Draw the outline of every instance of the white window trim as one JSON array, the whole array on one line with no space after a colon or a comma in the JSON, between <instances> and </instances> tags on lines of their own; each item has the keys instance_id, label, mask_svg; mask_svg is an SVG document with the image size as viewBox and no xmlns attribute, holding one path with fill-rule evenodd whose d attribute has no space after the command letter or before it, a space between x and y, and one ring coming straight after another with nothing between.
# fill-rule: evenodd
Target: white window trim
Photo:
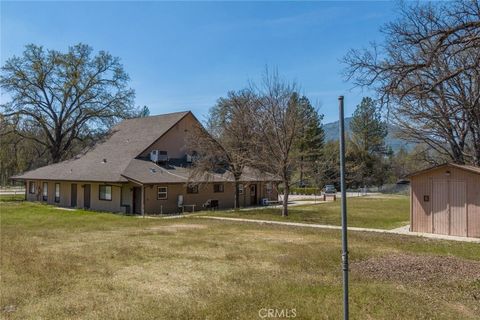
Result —
<instances>
[{"instance_id":1,"label":"white window trim","mask_svg":"<svg viewBox=\"0 0 480 320\"><path fill-rule=\"evenodd\" d=\"M225 189L225 187L223 183L214 183L213 185L213 189L214 193L224 193ZM219 191L217 191L215 190L215 186L218 186L216 185L220 186Z\"/></svg>"},{"instance_id":2,"label":"white window trim","mask_svg":"<svg viewBox=\"0 0 480 320\"><path fill-rule=\"evenodd\" d=\"M168 198L168 187L166 186L158 186L157 189L157 200L167 200ZM164 189L164 191L160 191L160 189ZM162 196L159 195L163 194L162 195Z\"/></svg>"},{"instance_id":3,"label":"white window trim","mask_svg":"<svg viewBox=\"0 0 480 320\"><path fill-rule=\"evenodd\" d=\"M36 185L35 181L30 181L29 184L29 193L31 194L35 194Z\"/></svg>"},{"instance_id":4,"label":"white window trim","mask_svg":"<svg viewBox=\"0 0 480 320\"><path fill-rule=\"evenodd\" d=\"M60 192L61 186L60 188L60 183L55 183L55 202L58 202L56 203L60 202ZM58 191L57 189L58 186Z\"/></svg>"},{"instance_id":5,"label":"white window trim","mask_svg":"<svg viewBox=\"0 0 480 320\"><path fill-rule=\"evenodd\" d=\"M42 197L44 201L48 200L48 182L43 182L42 195Z\"/></svg>"},{"instance_id":6,"label":"white window trim","mask_svg":"<svg viewBox=\"0 0 480 320\"><path fill-rule=\"evenodd\" d=\"M113 189L111 185L100 185L99 188L99 200L106 201L112 201L112 199ZM103 186L105 189L105 197L103 198L101 197L102 193L101 190ZM110 192L108 194L106 191L108 187L110 190ZM109 198L108 196L109 194Z\"/></svg>"}]
</instances>

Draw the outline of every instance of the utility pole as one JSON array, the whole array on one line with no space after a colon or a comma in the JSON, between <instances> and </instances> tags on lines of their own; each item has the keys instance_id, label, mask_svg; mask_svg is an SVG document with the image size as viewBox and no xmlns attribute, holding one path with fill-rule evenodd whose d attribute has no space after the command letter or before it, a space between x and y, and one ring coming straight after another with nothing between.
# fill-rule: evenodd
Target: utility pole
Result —
<instances>
[{"instance_id":1,"label":"utility pole","mask_svg":"<svg viewBox=\"0 0 480 320\"><path fill-rule=\"evenodd\" d=\"M342 232L342 259L343 281L343 298L344 316L344 320L348 320L349 318L348 279L349 264L348 259L347 227L347 210L346 203L347 205L345 178L345 139L344 116L344 96L339 96L339 110L340 152L340 172L341 194L341 210Z\"/></svg>"}]
</instances>

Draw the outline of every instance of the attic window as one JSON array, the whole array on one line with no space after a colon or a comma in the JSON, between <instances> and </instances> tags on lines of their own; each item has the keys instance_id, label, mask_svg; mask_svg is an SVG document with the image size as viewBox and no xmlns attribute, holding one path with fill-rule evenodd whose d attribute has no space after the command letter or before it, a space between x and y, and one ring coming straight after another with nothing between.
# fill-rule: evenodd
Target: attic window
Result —
<instances>
[{"instance_id":1,"label":"attic window","mask_svg":"<svg viewBox=\"0 0 480 320\"><path fill-rule=\"evenodd\" d=\"M154 168L150 168L150 172L152 173L156 173L156 169Z\"/></svg>"}]
</instances>

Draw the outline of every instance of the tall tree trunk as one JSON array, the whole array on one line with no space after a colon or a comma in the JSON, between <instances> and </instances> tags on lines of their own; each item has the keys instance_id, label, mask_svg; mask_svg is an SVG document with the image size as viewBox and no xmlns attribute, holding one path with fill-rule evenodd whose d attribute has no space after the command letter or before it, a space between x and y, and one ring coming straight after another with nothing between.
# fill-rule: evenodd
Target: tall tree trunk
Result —
<instances>
[{"instance_id":1,"label":"tall tree trunk","mask_svg":"<svg viewBox=\"0 0 480 320\"><path fill-rule=\"evenodd\" d=\"M50 147L50 151L51 159L52 163L56 163L60 162L62 157L61 153L60 146L59 144L55 144Z\"/></svg>"},{"instance_id":2,"label":"tall tree trunk","mask_svg":"<svg viewBox=\"0 0 480 320\"><path fill-rule=\"evenodd\" d=\"M289 181L284 180L283 182L284 186L283 196L282 211L282 216L284 217L288 216L288 201L290 188L288 182Z\"/></svg>"},{"instance_id":3,"label":"tall tree trunk","mask_svg":"<svg viewBox=\"0 0 480 320\"><path fill-rule=\"evenodd\" d=\"M303 160L304 162L303 154L300 158L300 185L301 183L300 187L303 187L304 185L303 181L304 173Z\"/></svg>"}]
</instances>

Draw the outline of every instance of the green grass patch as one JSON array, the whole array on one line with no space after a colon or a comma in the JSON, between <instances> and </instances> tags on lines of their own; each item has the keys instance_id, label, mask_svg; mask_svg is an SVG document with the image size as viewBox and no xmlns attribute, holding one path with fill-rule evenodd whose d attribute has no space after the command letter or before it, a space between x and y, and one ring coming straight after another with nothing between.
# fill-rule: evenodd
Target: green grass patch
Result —
<instances>
[{"instance_id":1,"label":"green grass patch","mask_svg":"<svg viewBox=\"0 0 480 320\"><path fill-rule=\"evenodd\" d=\"M23 194L0 194L0 202L4 202L19 201L24 201L25 197L25 195Z\"/></svg>"},{"instance_id":2,"label":"green grass patch","mask_svg":"<svg viewBox=\"0 0 480 320\"><path fill-rule=\"evenodd\" d=\"M0 319L259 319L259 310L263 308L296 309L296 319L340 319L342 314L341 303L342 299L340 258L341 244L339 231L220 221L197 218L165 219L148 219L79 210L67 211L46 205L23 202L1 202L0 207L1 238ZM396 235L350 232L351 282L351 313L353 319L479 319L480 307L476 298L480 293L480 283L467 275L459 274L463 270L476 270L480 265L479 244L443 241ZM380 258L385 259L399 254L416 257L416 262L409 270L426 267L432 276L428 282L419 277L388 278L388 268L377 275L362 272L356 265ZM444 258L454 264L448 271L428 265L429 257ZM464 267L455 268L456 263Z\"/></svg>"},{"instance_id":3,"label":"green grass patch","mask_svg":"<svg viewBox=\"0 0 480 320\"><path fill-rule=\"evenodd\" d=\"M349 226L360 227L386 229L391 229L409 224L409 198L406 196L393 196L373 197L355 197L347 199L348 223ZM341 225L340 204L340 200L335 201L319 203L320 204L295 206L290 207L288 217L281 217L281 209L277 208L262 208L257 210L223 211L208 213L217 216L233 217L264 220L286 221L308 223L335 225Z\"/></svg>"}]
</instances>

